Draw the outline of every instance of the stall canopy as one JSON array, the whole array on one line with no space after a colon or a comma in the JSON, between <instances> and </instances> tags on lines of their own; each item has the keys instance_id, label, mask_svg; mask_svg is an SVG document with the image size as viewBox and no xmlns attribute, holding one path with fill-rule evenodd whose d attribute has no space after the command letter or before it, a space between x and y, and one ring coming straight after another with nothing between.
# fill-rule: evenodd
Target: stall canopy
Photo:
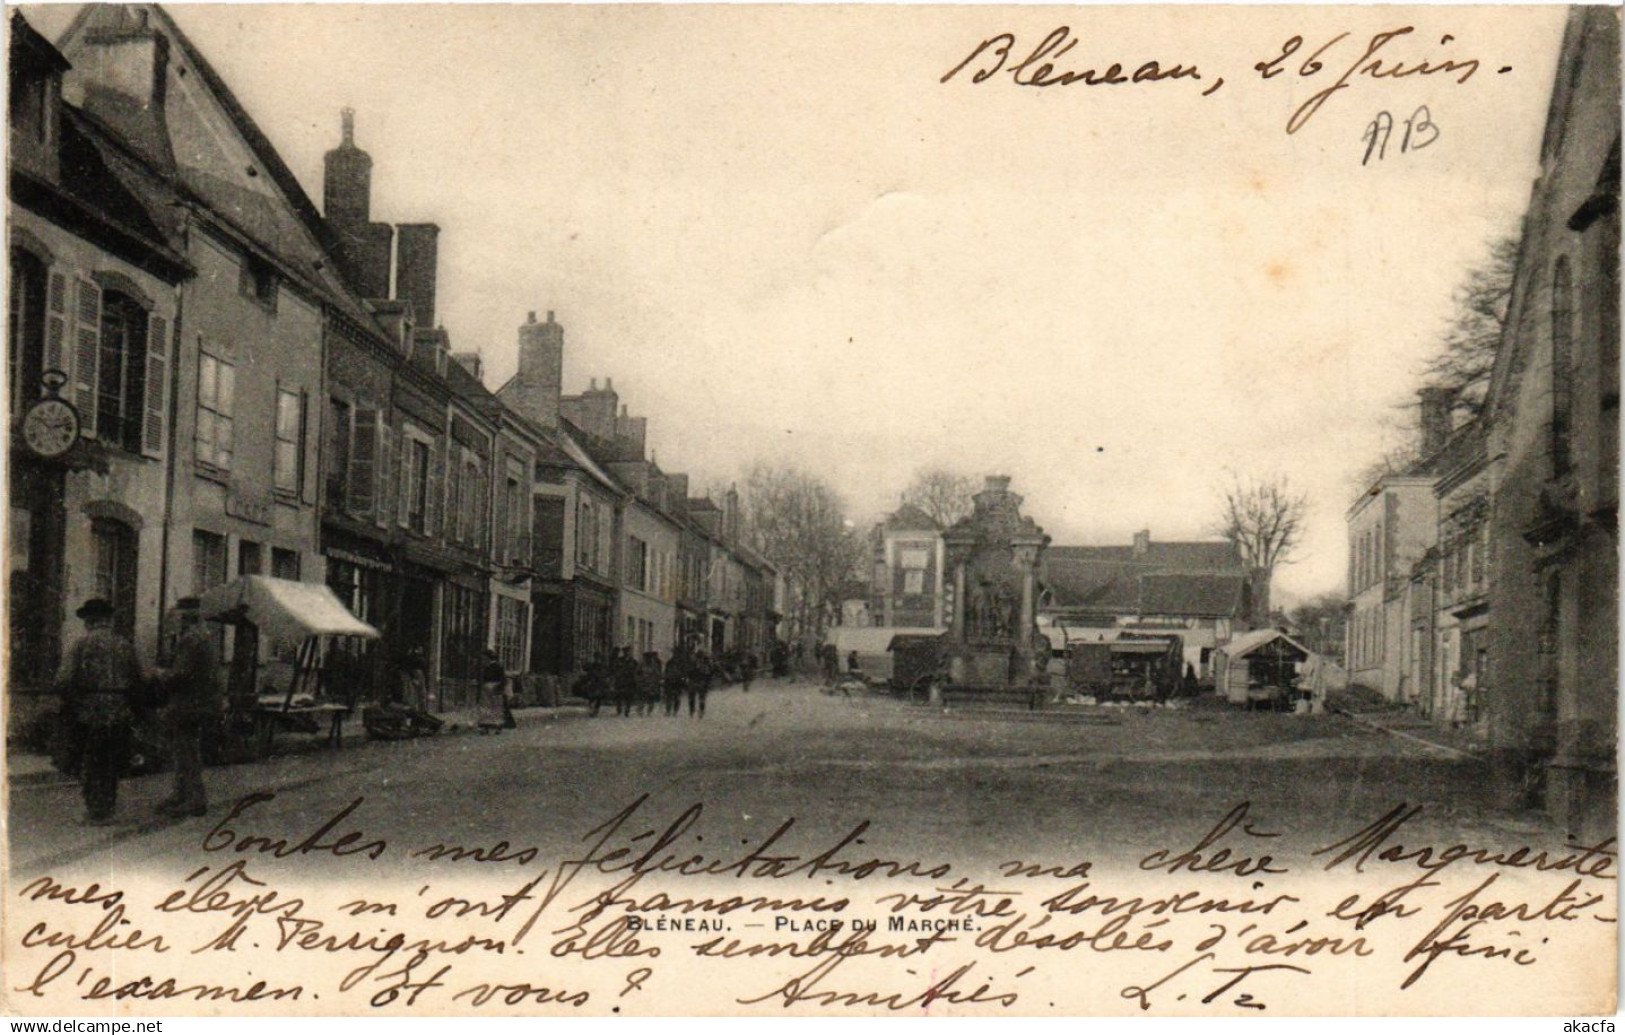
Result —
<instances>
[{"instance_id":1,"label":"stall canopy","mask_svg":"<svg viewBox=\"0 0 1625 1035\"><path fill-rule=\"evenodd\" d=\"M375 628L353 616L327 586L254 575L248 575L209 591L201 599L201 612L205 618L216 618L240 608L243 619L255 625L261 633L274 639L295 642L314 636L351 636L372 639L380 637Z\"/></svg>"},{"instance_id":2,"label":"stall canopy","mask_svg":"<svg viewBox=\"0 0 1625 1035\"><path fill-rule=\"evenodd\" d=\"M1298 655L1300 660L1306 660L1312 652L1285 633L1273 628L1252 631L1238 635L1221 648L1231 660L1244 657L1270 644L1283 641L1284 653Z\"/></svg>"},{"instance_id":3,"label":"stall canopy","mask_svg":"<svg viewBox=\"0 0 1625 1035\"><path fill-rule=\"evenodd\" d=\"M1273 670L1274 677L1268 681L1273 685L1289 670L1308 661L1313 653L1286 634L1276 629L1262 629L1239 635L1222 647L1216 648L1214 656L1215 690L1235 704L1248 702L1252 670L1251 660L1256 659L1269 676Z\"/></svg>"}]
</instances>

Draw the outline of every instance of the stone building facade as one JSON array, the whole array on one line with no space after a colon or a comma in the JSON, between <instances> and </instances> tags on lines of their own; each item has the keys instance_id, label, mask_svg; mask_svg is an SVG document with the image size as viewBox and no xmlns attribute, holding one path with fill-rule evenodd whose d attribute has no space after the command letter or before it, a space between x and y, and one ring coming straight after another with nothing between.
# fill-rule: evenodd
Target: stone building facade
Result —
<instances>
[{"instance_id":1,"label":"stone building facade","mask_svg":"<svg viewBox=\"0 0 1625 1035\"><path fill-rule=\"evenodd\" d=\"M169 207L176 197L116 154L116 142L62 99L62 77L72 70L62 54L15 13L10 23L9 370L11 437L8 484L10 547L8 686L14 718L23 721L43 707L65 647L83 631L73 613L87 598L104 597L115 606L114 626L132 637L145 661L156 659L166 579L164 516L169 509L169 462L175 449L169 415L173 351L182 291L195 270L168 229ZM78 437L46 406L30 417L30 409L48 397L75 407Z\"/></svg>"},{"instance_id":2,"label":"stone building facade","mask_svg":"<svg viewBox=\"0 0 1625 1035\"><path fill-rule=\"evenodd\" d=\"M1579 836L1611 834L1615 827L1618 645L1619 248L1620 57L1618 12L1581 6L1570 10L1541 152L1541 172L1531 192L1507 324L1487 403L1491 453L1502 458L1490 529L1495 571L1488 595L1495 619L1489 642L1490 690L1487 700L1491 752L1503 789L1514 799L1542 804Z\"/></svg>"}]
</instances>

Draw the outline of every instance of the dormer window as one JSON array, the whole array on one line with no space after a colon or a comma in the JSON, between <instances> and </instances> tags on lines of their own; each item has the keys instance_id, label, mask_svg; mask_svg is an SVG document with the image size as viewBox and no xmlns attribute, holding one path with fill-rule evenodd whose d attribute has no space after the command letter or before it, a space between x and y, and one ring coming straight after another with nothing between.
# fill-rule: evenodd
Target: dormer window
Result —
<instances>
[{"instance_id":1,"label":"dormer window","mask_svg":"<svg viewBox=\"0 0 1625 1035\"><path fill-rule=\"evenodd\" d=\"M278 284L279 279L276 270L267 262L255 256L247 256L240 272L240 292L273 312L276 307Z\"/></svg>"}]
</instances>

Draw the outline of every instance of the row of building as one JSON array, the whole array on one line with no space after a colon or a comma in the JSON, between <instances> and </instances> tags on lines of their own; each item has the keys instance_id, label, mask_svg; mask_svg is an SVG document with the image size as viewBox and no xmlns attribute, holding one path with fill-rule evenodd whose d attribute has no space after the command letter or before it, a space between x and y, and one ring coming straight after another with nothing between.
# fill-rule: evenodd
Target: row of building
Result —
<instances>
[{"instance_id":1,"label":"row of building","mask_svg":"<svg viewBox=\"0 0 1625 1035\"><path fill-rule=\"evenodd\" d=\"M566 677L618 645L667 655L684 636L709 650L765 650L775 626L776 571L742 544L738 496L693 497L686 475L662 472L648 448L646 419L629 415L610 380L569 396L562 387L564 331L551 312L518 328L519 373L496 391L485 387L478 352L458 352L437 317L438 226L376 221L371 208L371 158L356 145L353 113L343 112L341 142L326 155L320 211L219 74L158 5L89 5L53 45L16 13L10 21L9 299L10 543L8 684L17 695L48 689L85 598L106 597L145 658L155 658L173 602L250 573L325 585L383 635L361 671L373 692L405 663L425 666L433 705L451 709L468 700L484 648L495 647L509 671Z\"/></svg>"},{"instance_id":2,"label":"row of building","mask_svg":"<svg viewBox=\"0 0 1625 1035\"><path fill-rule=\"evenodd\" d=\"M1512 799L1544 805L1576 831L1614 829L1618 650L1617 515L1620 419L1619 322L1620 59L1618 12L1581 7L1570 14L1506 316L1486 401L1477 416L1456 426L1452 392L1432 387L1422 391L1419 460L1373 484L1348 510L1350 609L1346 649L1350 678L1445 724L1476 729Z\"/></svg>"},{"instance_id":3,"label":"row of building","mask_svg":"<svg viewBox=\"0 0 1625 1035\"><path fill-rule=\"evenodd\" d=\"M1199 680L1211 680L1213 654L1240 633L1269 624L1269 575L1249 568L1232 543L1225 541L1157 541L1144 529L1124 545L1050 545L1043 551L1037 575L1036 622L1056 652L1073 643L1108 642L1126 634L1179 634L1187 663ZM842 617L845 625L911 632L947 630L954 612L954 586L947 555L946 528L918 507L906 503L875 526L870 538L871 569L867 583L850 595Z\"/></svg>"}]
</instances>

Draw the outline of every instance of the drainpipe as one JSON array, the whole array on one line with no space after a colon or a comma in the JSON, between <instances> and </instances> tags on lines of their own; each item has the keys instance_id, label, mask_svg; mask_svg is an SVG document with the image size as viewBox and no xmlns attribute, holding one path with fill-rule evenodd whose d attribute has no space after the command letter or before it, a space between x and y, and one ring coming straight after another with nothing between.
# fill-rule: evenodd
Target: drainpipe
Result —
<instances>
[{"instance_id":1,"label":"drainpipe","mask_svg":"<svg viewBox=\"0 0 1625 1035\"><path fill-rule=\"evenodd\" d=\"M173 345L169 372L168 413L165 490L161 531L159 612L157 623L157 657L164 658L165 630L169 594L170 542L173 523L177 457L181 359L184 343L184 289L178 284L175 291L176 302L171 334ZM191 209L182 204L181 242L183 255L190 255Z\"/></svg>"}]
</instances>

